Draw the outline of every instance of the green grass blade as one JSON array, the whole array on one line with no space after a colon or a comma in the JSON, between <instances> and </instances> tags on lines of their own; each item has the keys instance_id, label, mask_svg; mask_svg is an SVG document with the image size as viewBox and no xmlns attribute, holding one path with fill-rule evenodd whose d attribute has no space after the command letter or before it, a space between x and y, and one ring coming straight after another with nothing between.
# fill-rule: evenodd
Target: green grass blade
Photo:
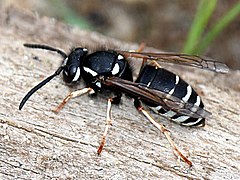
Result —
<instances>
[{"instance_id":1,"label":"green grass blade","mask_svg":"<svg viewBox=\"0 0 240 180\"><path fill-rule=\"evenodd\" d=\"M191 54L199 41L202 34L207 24L209 19L213 12L216 6L217 0L201 0L198 6L198 9L191 27L187 40L183 49L183 52Z\"/></svg>"},{"instance_id":2,"label":"green grass blade","mask_svg":"<svg viewBox=\"0 0 240 180\"><path fill-rule=\"evenodd\" d=\"M65 1L59 0L52 0L50 1L49 1L54 8L58 14L58 15L62 17L66 23L77 26L84 29L91 29L91 27L90 25L85 19L78 15L66 5L67 4L63 2Z\"/></svg>"},{"instance_id":3,"label":"green grass blade","mask_svg":"<svg viewBox=\"0 0 240 180\"><path fill-rule=\"evenodd\" d=\"M226 26L230 23L239 15L240 11L240 2L239 2L235 4L231 10L216 23L205 36L200 42L198 46L194 51L195 54L201 54L209 45L216 37L220 33L221 33Z\"/></svg>"}]
</instances>

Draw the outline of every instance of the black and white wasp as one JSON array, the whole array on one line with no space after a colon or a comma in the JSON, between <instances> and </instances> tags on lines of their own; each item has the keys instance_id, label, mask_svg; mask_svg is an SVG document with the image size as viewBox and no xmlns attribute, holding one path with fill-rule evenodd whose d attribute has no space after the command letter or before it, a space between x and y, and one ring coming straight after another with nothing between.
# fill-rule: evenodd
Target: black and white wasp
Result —
<instances>
[{"instance_id":1,"label":"black and white wasp","mask_svg":"<svg viewBox=\"0 0 240 180\"><path fill-rule=\"evenodd\" d=\"M207 58L191 55L171 53L159 53L137 52L111 50L97 51L89 54L87 49L79 47L71 50L70 54L67 54L61 50L46 45L34 44L24 44L25 47L31 48L42 49L56 52L63 57L62 65L57 69L55 73L48 77L30 90L22 100L20 104L19 109L21 110L30 96L56 76L62 72L64 81L68 83L78 82L82 77L87 87L76 91L69 94L57 108L55 111L59 112L62 107L72 98L88 93L99 93L103 91L110 91L112 96L108 98L107 115L107 124L97 153L100 154L106 141L106 136L111 123L111 103L119 104L123 93L133 98L135 107L147 117L166 137L172 147L184 161L191 166L192 164L178 149L170 137L169 131L162 125L156 122L143 107L142 103L154 110L156 112L171 119L176 122L186 126L204 126L205 120L210 114L204 107L203 103L200 97L192 87L177 75L160 67L157 62L173 63L190 66L222 73L228 73L228 68L226 65ZM132 70L128 61L129 57L142 58L143 60L142 67L136 81L133 80Z\"/></svg>"}]
</instances>

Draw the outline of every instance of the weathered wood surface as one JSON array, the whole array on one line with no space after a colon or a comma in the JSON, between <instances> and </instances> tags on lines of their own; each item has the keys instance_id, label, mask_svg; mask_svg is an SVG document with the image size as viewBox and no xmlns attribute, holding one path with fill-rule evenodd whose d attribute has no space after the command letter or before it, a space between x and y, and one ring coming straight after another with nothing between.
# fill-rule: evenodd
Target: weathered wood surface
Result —
<instances>
[{"instance_id":1,"label":"weathered wood surface","mask_svg":"<svg viewBox=\"0 0 240 180\"><path fill-rule=\"evenodd\" d=\"M60 77L56 78L32 96L21 112L18 108L19 103L28 90L44 78L54 72L61 62L59 56L52 53L24 48L22 44L26 42L37 42L51 45L67 50L72 46L83 45L92 48L98 44L102 45L107 44L111 47L120 47L124 49L136 49L137 45L128 44L93 33L70 27L49 18L40 18L35 14L28 13L13 9L1 10L0 19L1 26L0 31L0 83L1 87L0 110L0 179L36 179L67 178L72 179L81 178L88 179L92 178L113 179L192 179L240 179L240 117L239 113L240 105L240 71L232 71L226 75L218 74L191 68L179 67L173 69L191 84L201 93L207 108L214 114L208 119L204 128L189 128L183 127L164 119L152 113L153 117L165 124L167 128L171 130L172 136L177 144L193 163L193 167L189 169L186 164L177 160L163 135L141 115L135 109L131 100L124 97L121 106L112 106L113 125L108 135L106 145L100 157L96 153L105 126L106 110L106 99L101 98L93 99L89 96L73 99L58 115L50 111L59 104L66 94L76 88L67 87L62 81Z\"/></svg>"}]
</instances>

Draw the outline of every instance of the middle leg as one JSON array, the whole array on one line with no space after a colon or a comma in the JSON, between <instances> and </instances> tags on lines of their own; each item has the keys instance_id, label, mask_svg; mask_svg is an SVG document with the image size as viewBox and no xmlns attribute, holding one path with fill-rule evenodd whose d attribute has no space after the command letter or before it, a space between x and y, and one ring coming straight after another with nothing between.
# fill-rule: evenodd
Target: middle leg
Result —
<instances>
[{"instance_id":1,"label":"middle leg","mask_svg":"<svg viewBox=\"0 0 240 180\"><path fill-rule=\"evenodd\" d=\"M111 113L111 107L112 103L117 104L119 104L121 98L121 94L118 94L118 95L112 98L109 98L108 100L107 111L106 126L101 140L100 145L97 152L98 154L99 155L100 155L102 151L106 141L106 137L109 129L112 124Z\"/></svg>"}]
</instances>

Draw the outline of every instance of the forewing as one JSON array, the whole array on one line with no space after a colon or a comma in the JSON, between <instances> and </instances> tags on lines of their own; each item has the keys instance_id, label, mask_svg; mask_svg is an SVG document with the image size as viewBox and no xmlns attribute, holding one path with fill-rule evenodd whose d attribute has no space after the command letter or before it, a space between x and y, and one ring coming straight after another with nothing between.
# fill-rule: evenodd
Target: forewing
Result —
<instances>
[{"instance_id":1,"label":"forewing","mask_svg":"<svg viewBox=\"0 0 240 180\"><path fill-rule=\"evenodd\" d=\"M156 99L160 99L159 103L164 109L173 111L179 114L187 115L194 118L205 118L211 115L211 113L202 108L191 103L186 102L174 96L158 90L150 89L146 87L139 85L137 86L141 89L142 89L150 94L152 94Z\"/></svg>"},{"instance_id":2,"label":"forewing","mask_svg":"<svg viewBox=\"0 0 240 180\"><path fill-rule=\"evenodd\" d=\"M141 84L128 81L116 77L112 77L112 78L107 79L102 82L103 83L109 86L109 85L121 90L123 92L133 96L133 97L137 97L148 102L154 103L154 104L162 106L164 109L173 111L180 114L187 115L194 118L205 118L212 114L202 108L191 103L184 102L184 101L174 96L168 94L164 92L148 88L144 86L141 86Z\"/></svg>"},{"instance_id":3,"label":"forewing","mask_svg":"<svg viewBox=\"0 0 240 180\"><path fill-rule=\"evenodd\" d=\"M124 55L124 57L128 58L129 57L141 58L144 59L157 61L167 63L171 63L189 66L195 67L212 71L220 73L228 73L229 69L224 63L218 62L212 59L207 57L203 57L195 55L191 55L174 53L158 53L142 52L138 52L120 51L116 51Z\"/></svg>"}]
</instances>

